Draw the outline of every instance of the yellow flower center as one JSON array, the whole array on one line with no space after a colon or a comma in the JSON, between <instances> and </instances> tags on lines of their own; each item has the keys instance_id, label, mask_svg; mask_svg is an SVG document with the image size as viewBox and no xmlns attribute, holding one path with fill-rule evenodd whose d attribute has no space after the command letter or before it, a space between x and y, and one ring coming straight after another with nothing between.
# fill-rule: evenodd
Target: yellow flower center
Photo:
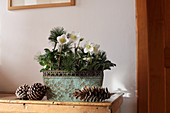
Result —
<instances>
[{"instance_id":1,"label":"yellow flower center","mask_svg":"<svg viewBox=\"0 0 170 113\"><path fill-rule=\"evenodd\" d=\"M71 39L76 40L77 38L74 34L73 36L72 34Z\"/></svg>"},{"instance_id":2,"label":"yellow flower center","mask_svg":"<svg viewBox=\"0 0 170 113\"><path fill-rule=\"evenodd\" d=\"M65 38L61 38L60 40L60 44L61 42L62 44L66 42L66 39Z\"/></svg>"},{"instance_id":3,"label":"yellow flower center","mask_svg":"<svg viewBox=\"0 0 170 113\"><path fill-rule=\"evenodd\" d=\"M91 49L91 45L87 45L87 49Z\"/></svg>"}]
</instances>

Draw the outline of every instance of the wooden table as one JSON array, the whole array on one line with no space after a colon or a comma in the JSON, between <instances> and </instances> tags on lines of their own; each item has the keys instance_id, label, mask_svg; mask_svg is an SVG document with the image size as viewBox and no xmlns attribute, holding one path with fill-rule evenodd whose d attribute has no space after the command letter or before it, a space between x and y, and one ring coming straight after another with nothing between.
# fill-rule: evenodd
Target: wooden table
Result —
<instances>
[{"instance_id":1,"label":"wooden table","mask_svg":"<svg viewBox=\"0 0 170 113\"><path fill-rule=\"evenodd\" d=\"M120 107L123 101L123 94L116 94L111 97L111 99L106 102L62 102L52 101L48 101L45 99L44 99L41 101L23 100L17 100L14 94L0 94L0 113L120 113Z\"/></svg>"}]
</instances>

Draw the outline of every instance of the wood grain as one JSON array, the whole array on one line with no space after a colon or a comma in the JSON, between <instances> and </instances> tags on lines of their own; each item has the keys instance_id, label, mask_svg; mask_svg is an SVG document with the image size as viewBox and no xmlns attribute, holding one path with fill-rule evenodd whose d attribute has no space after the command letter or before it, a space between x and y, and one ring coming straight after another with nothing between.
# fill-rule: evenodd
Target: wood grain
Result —
<instances>
[{"instance_id":1,"label":"wood grain","mask_svg":"<svg viewBox=\"0 0 170 113\"><path fill-rule=\"evenodd\" d=\"M6 113L7 112L13 113L14 112L19 113L17 112L28 113L111 113L109 108L108 107L104 107L90 106L70 106L54 105L45 105L29 104L24 104L26 105L18 104L4 104L0 103L0 112Z\"/></svg>"},{"instance_id":2,"label":"wood grain","mask_svg":"<svg viewBox=\"0 0 170 113\"><path fill-rule=\"evenodd\" d=\"M148 85L149 67L149 63L148 58L149 60L148 53L148 29L147 24L148 26L147 19L147 0L136 0L136 25L137 43L137 81L138 79L137 84L138 94L137 98L138 102L138 113L148 113Z\"/></svg>"},{"instance_id":3,"label":"wood grain","mask_svg":"<svg viewBox=\"0 0 170 113\"><path fill-rule=\"evenodd\" d=\"M77 106L75 105L84 106L90 106L88 105L93 106L112 106L112 104L113 104L119 100L122 100L123 93L119 94L116 94L111 97L111 99L105 102L62 102L52 101L48 101L45 99L42 100L44 101L27 100L18 100L14 94L0 94L0 103L16 103L25 104L23 103L30 104L40 104L55 105L69 105L73 106L71 105Z\"/></svg>"},{"instance_id":4,"label":"wood grain","mask_svg":"<svg viewBox=\"0 0 170 113\"><path fill-rule=\"evenodd\" d=\"M120 109L119 109L114 113L121 113Z\"/></svg>"},{"instance_id":5,"label":"wood grain","mask_svg":"<svg viewBox=\"0 0 170 113\"><path fill-rule=\"evenodd\" d=\"M33 5L19 6L12 6L12 0L8 0L8 10L14 10L27 9L38 8L42 8L55 7L59 7L70 6L74 6L75 4L75 0L71 0L71 2L69 3L57 3L47 4Z\"/></svg>"},{"instance_id":6,"label":"wood grain","mask_svg":"<svg viewBox=\"0 0 170 113\"><path fill-rule=\"evenodd\" d=\"M119 110L121 105L123 101L123 94L115 94L109 101L105 102L62 102L52 101L48 101L44 98L42 101L28 100L17 100L14 94L0 94L0 113L120 113Z\"/></svg>"},{"instance_id":7,"label":"wood grain","mask_svg":"<svg viewBox=\"0 0 170 113\"><path fill-rule=\"evenodd\" d=\"M166 74L165 76L164 63L164 0L156 0L158 1L152 0L148 0L147 4L148 6L148 31L149 49L149 92L148 96L149 98L149 113L166 113L165 105L166 97L165 93L166 91L165 86L166 88L165 80Z\"/></svg>"},{"instance_id":8,"label":"wood grain","mask_svg":"<svg viewBox=\"0 0 170 113\"><path fill-rule=\"evenodd\" d=\"M169 13L170 7L170 1L168 0L163 0L165 1L164 4L165 7L164 8L165 16L164 14L165 20L165 30L164 28L165 32L165 58L166 74L166 79L165 77L166 85L166 112L169 113L170 113L170 95L169 97L170 93L170 11Z\"/></svg>"},{"instance_id":9,"label":"wood grain","mask_svg":"<svg viewBox=\"0 0 170 113\"><path fill-rule=\"evenodd\" d=\"M112 112L115 113L120 113L120 112L120 107L123 102L123 97L121 95L117 101L113 101L111 107ZM117 109L118 107L119 109Z\"/></svg>"},{"instance_id":10,"label":"wood grain","mask_svg":"<svg viewBox=\"0 0 170 113\"><path fill-rule=\"evenodd\" d=\"M169 95L170 90L169 87L169 79L170 79L168 74L165 70L170 67L170 37L169 39L170 33L169 34L170 28L170 1L168 0L136 0L137 18L137 25L138 55L138 113L169 113L169 110L170 106L168 102L170 100L167 95ZM144 94L145 96L141 95Z\"/></svg>"},{"instance_id":11,"label":"wood grain","mask_svg":"<svg viewBox=\"0 0 170 113\"><path fill-rule=\"evenodd\" d=\"M170 68L170 48L165 48L164 51L164 56L165 58L164 63L166 68Z\"/></svg>"},{"instance_id":12,"label":"wood grain","mask_svg":"<svg viewBox=\"0 0 170 113\"><path fill-rule=\"evenodd\" d=\"M167 74L166 79L166 96L167 94L166 101L167 99L166 104L166 112L169 113L170 113L170 95L169 97L170 93L170 68L167 68L166 73Z\"/></svg>"},{"instance_id":13,"label":"wood grain","mask_svg":"<svg viewBox=\"0 0 170 113\"><path fill-rule=\"evenodd\" d=\"M170 11L170 5L169 0L163 0L166 2L164 4L165 8L164 6L165 13L164 18L165 16L165 46L166 48L170 48L170 37L169 39L170 35L170 14L169 9Z\"/></svg>"}]
</instances>

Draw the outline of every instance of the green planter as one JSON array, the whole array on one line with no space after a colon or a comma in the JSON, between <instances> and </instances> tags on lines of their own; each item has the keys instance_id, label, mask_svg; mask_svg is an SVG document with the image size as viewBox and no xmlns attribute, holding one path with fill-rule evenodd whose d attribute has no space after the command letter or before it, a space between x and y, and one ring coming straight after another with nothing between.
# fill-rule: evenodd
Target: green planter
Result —
<instances>
[{"instance_id":1,"label":"green planter","mask_svg":"<svg viewBox=\"0 0 170 113\"><path fill-rule=\"evenodd\" d=\"M51 101L81 101L72 97L72 93L76 90L74 89L81 89L81 88L86 86L86 85L91 87L93 85L98 87L102 86L103 78L103 72L101 71L95 71L91 72L87 71L75 73L72 73L72 74L61 71L45 71L43 72L43 76L44 84L48 87L47 94L47 99Z\"/></svg>"}]
</instances>

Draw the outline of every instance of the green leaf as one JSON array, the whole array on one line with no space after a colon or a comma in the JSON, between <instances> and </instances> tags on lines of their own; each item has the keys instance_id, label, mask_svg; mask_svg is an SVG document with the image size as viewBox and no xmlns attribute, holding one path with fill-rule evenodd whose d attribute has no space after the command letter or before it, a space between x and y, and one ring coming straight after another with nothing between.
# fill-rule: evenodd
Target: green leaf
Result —
<instances>
[{"instance_id":1,"label":"green leaf","mask_svg":"<svg viewBox=\"0 0 170 113\"><path fill-rule=\"evenodd\" d=\"M87 70L87 67L82 67L80 70L80 71Z\"/></svg>"},{"instance_id":2,"label":"green leaf","mask_svg":"<svg viewBox=\"0 0 170 113\"><path fill-rule=\"evenodd\" d=\"M45 48L44 50L48 55L51 51L49 49Z\"/></svg>"},{"instance_id":3,"label":"green leaf","mask_svg":"<svg viewBox=\"0 0 170 113\"><path fill-rule=\"evenodd\" d=\"M40 72L43 72L44 70L45 69L41 69Z\"/></svg>"},{"instance_id":4,"label":"green leaf","mask_svg":"<svg viewBox=\"0 0 170 113\"><path fill-rule=\"evenodd\" d=\"M46 65L42 62L40 62L38 63L42 66L44 66Z\"/></svg>"}]
</instances>

